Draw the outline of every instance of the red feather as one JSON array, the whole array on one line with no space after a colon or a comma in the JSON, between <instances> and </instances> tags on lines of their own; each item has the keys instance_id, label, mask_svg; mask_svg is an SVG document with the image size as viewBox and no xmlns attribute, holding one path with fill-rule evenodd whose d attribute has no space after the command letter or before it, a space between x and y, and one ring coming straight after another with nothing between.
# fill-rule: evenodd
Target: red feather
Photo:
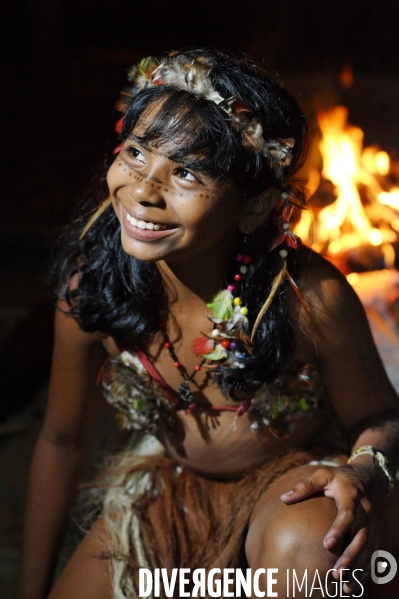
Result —
<instances>
[{"instance_id":1,"label":"red feather","mask_svg":"<svg viewBox=\"0 0 399 599\"><path fill-rule=\"evenodd\" d=\"M117 122L115 126L115 130L119 135L122 131L122 130L124 122L124 116L117 121Z\"/></svg>"},{"instance_id":2,"label":"red feather","mask_svg":"<svg viewBox=\"0 0 399 599\"><path fill-rule=\"evenodd\" d=\"M288 246L294 249L298 249L298 242L297 238L294 233L290 232L292 231L287 231L285 234L285 241Z\"/></svg>"},{"instance_id":3,"label":"red feather","mask_svg":"<svg viewBox=\"0 0 399 599\"><path fill-rule=\"evenodd\" d=\"M113 154L118 154L121 150L124 144L125 143L123 143L119 144L113 151Z\"/></svg>"},{"instance_id":4,"label":"red feather","mask_svg":"<svg viewBox=\"0 0 399 599\"><path fill-rule=\"evenodd\" d=\"M215 344L214 340L201 337L194 340L192 344L192 350L194 354L198 356L201 355L206 355L211 352L215 348Z\"/></svg>"},{"instance_id":5,"label":"red feather","mask_svg":"<svg viewBox=\"0 0 399 599\"><path fill-rule=\"evenodd\" d=\"M290 247L294 249L298 249L298 239L292 231L288 230L280 234L275 240L272 244L269 251L271 251L277 247L282 243L284 242L285 243Z\"/></svg>"},{"instance_id":6,"label":"red feather","mask_svg":"<svg viewBox=\"0 0 399 599\"><path fill-rule=\"evenodd\" d=\"M285 233L282 233L276 238L270 247L270 250L268 251L271 251L281 244L285 239Z\"/></svg>"}]
</instances>

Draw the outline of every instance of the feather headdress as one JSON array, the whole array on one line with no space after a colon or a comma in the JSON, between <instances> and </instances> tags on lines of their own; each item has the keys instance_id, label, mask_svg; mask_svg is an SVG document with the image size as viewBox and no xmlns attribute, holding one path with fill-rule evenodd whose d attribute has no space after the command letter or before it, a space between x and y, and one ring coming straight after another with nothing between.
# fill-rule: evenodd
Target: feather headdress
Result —
<instances>
[{"instance_id":1,"label":"feather headdress","mask_svg":"<svg viewBox=\"0 0 399 599\"><path fill-rule=\"evenodd\" d=\"M214 103L219 107L231 118L232 126L241 132L243 145L247 150L260 153L270 161L270 165L278 178L282 178L283 170L292 162L292 149L295 143L293 138L264 139L263 134L263 127L248 105L232 96L224 98L214 87L211 75L212 71L212 65L203 55L193 59L184 54L172 52L171 54L160 59L155 57L143 58L138 65L132 67L128 75L131 85L123 91L116 107L122 112L125 113L136 95L141 91L149 87L165 85L191 93Z\"/></svg>"}]
</instances>

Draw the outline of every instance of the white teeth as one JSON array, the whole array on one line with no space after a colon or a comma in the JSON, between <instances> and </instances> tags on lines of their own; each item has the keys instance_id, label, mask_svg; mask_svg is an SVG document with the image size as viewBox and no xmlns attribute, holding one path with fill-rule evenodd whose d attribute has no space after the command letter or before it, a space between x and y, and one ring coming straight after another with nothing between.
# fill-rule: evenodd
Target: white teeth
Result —
<instances>
[{"instance_id":1,"label":"white teeth","mask_svg":"<svg viewBox=\"0 0 399 599\"><path fill-rule=\"evenodd\" d=\"M151 222L147 222L142 220L138 220L126 212L127 218L127 219L132 225L144 230L144 229L151 230L159 231L160 230L164 230L168 227L162 224L156 224Z\"/></svg>"},{"instance_id":2,"label":"white teeth","mask_svg":"<svg viewBox=\"0 0 399 599\"><path fill-rule=\"evenodd\" d=\"M132 225L137 226L137 220L128 213L127 214L127 219Z\"/></svg>"}]
</instances>

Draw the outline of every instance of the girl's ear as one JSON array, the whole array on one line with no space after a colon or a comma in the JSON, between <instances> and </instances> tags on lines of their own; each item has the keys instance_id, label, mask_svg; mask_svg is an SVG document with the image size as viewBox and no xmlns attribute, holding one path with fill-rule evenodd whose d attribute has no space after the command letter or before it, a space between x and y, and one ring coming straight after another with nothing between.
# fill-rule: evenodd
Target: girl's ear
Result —
<instances>
[{"instance_id":1,"label":"girl's ear","mask_svg":"<svg viewBox=\"0 0 399 599\"><path fill-rule=\"evenodd\" d=\"M278 189L271 187L266 189L263 193L253 198L246 200L243 215L239 224L239 230L245 234L254 232L256 228L265 222L276 204L278 199Z\"/></svg>"}]
</instances>

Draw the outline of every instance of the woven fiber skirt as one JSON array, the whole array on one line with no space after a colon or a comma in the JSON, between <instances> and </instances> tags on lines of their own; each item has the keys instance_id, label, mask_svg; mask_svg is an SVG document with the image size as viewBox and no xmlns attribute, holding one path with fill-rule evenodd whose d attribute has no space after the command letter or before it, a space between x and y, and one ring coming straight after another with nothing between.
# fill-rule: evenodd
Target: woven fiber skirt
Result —
<instances>
[{"instance_id":1,"label":"woven fiber skirt","mask_svg":"<svg viewBox=\"0 0 399 599\"><path fill-rule=\"evenodd\" d=\"M306 452L295 452L268 462L239 479L228 481L221 481L205 478L186 468L180 466L162 453L160 446L149 457L138 451L126 451L115 456L92 489L101 496L101 509L106 525L107 533L106 544L109 549L98 557L110 560L113 582L113 599L133 599L139 596L139 568L149 568L152 572L157 568L165 568L170 572L174 568L204 569L208 571L213 568L245 568L244 546L248 525L253 509L263 493L278 477L292 468L309 463L314 457Z\"/></svg>"}]
</instances>

